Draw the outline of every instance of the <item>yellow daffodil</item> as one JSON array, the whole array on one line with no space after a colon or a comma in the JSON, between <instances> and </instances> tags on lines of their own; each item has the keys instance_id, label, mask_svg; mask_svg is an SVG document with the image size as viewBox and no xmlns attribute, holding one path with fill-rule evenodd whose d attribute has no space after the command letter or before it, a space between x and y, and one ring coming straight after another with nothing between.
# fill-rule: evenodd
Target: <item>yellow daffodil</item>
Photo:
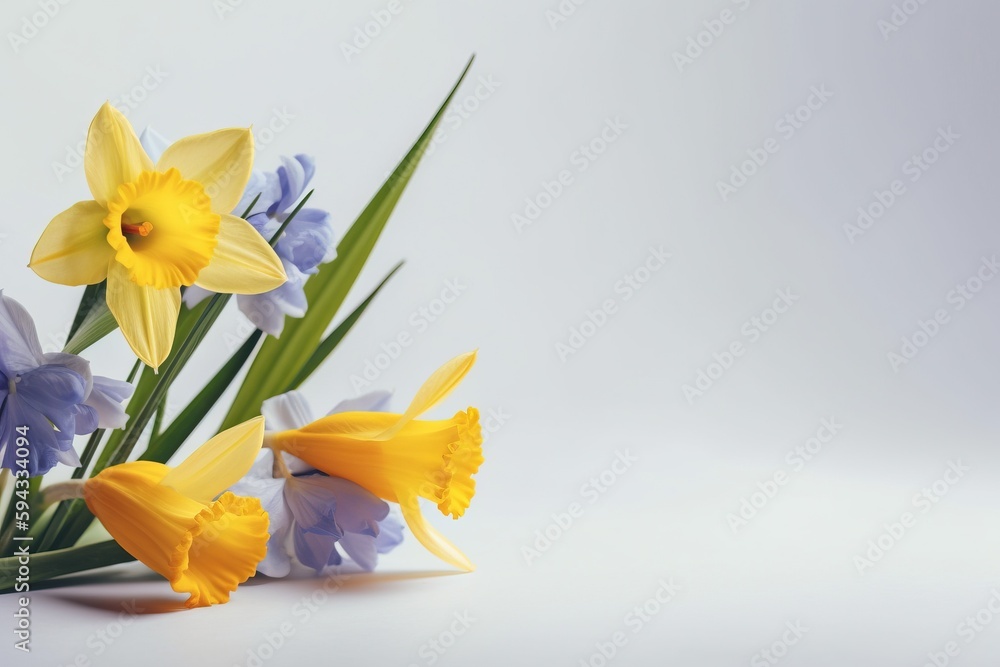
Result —
<instances>
[{"instance_id":1,"label":"yellow daffodil","mask_svg":"<svg viewBox=\"0 0 1000 667\"><path fill-rule=\"evenodd\" d=\"M254 574L257 564L265 557L268 538L268 517L257 498L242 497L223 491L240 479L250 468L260 447L264 431L264 419L259 417L218 434L175 468L149 461L130 462L108 468L83 484L82 494L87 506L124 550L167 579L175 591L190 594L185 606L196 607L227 602L232 591Z\"/></svg>"},{"instance_id":2,"label":"yellow daffodil","mask_svg":"<svg viewBox=\"0 0 1000 667\"><path fill-rule=\"evenodd\" d=\"M259 294L283 285L287 278L280 260L263 237L247 221L230 214L241 198L250 175L254 152L252 132L248 129L225 129L182 139L166 149L155 166L145 152L130 124L120 112L105 102L90 125L84 159L86 176L93 200L80 202L53 218L34 248L29 266L43 279L69 286L95 284L107 279L107 303L130 346L141 360L155 369L165 360L171 348L181 301L180 286L197 285L215 292L235 294Z\"/></svg>"},{"instance_id":3,"label":"yellow daffodil","mask_svg":"<svg viewBox=\"0 0 1000 667\"><path fill-rule=\"evenodd\" d=\"M292 454L325 473L352 481L387 501L399 503L405 521L417 539L430 551L448 563L465 570L475 569L468 558L429 524L421 512L419 502L421 497L436 503L441 512L456 519L464 514L475 492L474 476L482 463L482 438L478 411L474 408L459 412L449 420L423 421L415 419L445 398L471 369L477 355L469 353L449 361L427 380L404 413L352 412L335 413L299 429L265 434L265 446Z\"/></svg>"}]
</instances>

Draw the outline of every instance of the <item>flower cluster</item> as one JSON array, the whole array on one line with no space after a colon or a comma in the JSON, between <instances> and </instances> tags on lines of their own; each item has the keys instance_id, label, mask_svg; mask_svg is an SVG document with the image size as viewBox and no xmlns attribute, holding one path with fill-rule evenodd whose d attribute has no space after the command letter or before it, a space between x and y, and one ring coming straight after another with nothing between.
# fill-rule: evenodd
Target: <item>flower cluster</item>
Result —
<instances>
[{"instance_id":1,"label":"flower cluster","mask_svg":"<svg viewBox=\"0 0 1000 667\"><path fill-rule=\"evenodd\" d=\"M240 584L255 575L285 577L297 563L317 573L350 562L366 572L403 540L404 524L428 550L456 568L473 570L470 560L426 521L419 502L429 500L445 515L461 518L475 493L474 476L483 462L478 411L471 407L441 421L420 418L448 396L472 368L477 354L462 354L432 373L403 413L387 413L388 393L378 392L339 403L326 415L315 419L297 386L319 367L378 292L378 288L327 339L325 334L383 226L362 215L350 232L370 237L368 248L344 243L348 256L340 266L330 213L305 206L316 163L307 155L284 156L275 171L255 170L253 136L248 128L224 129L169 142L149 128L139 138L121 112L105 103L90 125L85 152L85 173L91 196L55 216L42 232L31 254L30 269L50 283L85 287L65 349L57 353L43 353L34 322L25 307L0 290L0 465L16 482L5 491L6 475L0 478L0 590L9 587L14 540L30 537L46 555L46 578L135 558L160 575L194 607L225 603ZM166 415L166 394L233 295L256 330L178 415ZM127 382L96 375L81 352L118 328L137 360ZM246 366L250 367L217 434L175 465L170 460ZM96 518L114 541L83 546L76 543ZM36 478L72 468L72 478L45 484ZM74 438L90 435L82 450ZM401 188L398 178L382 188ZM325 307L309 308L317 298Z\"/></svg>"},{"instance_id":2,"label":"flower cluster","mask_svg":"<svg viewBox=\"0 0 1000 667\"><path fill-rule=\"evenodd\" d=\"M74 466L79 465L79 458L73 447L74 435L87 435L98 429L122 428L128 418L121 403L134 392L131 384L92 374L89 362L77 355L62 353L43 353L33 320L23 306L0 291L0 415L0 467L12 470L18 469L15 455L18 426L32 432L33 455L25 458L25 468L29 477L45 474L59 463Z\"/></svg>"}]
</instances>

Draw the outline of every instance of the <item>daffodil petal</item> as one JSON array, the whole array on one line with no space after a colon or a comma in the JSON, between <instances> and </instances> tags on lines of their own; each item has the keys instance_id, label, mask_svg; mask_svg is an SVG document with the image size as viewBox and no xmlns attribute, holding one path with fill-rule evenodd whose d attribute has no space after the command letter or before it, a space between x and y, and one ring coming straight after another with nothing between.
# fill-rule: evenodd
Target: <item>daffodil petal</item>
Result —
<instances>
[{"instance_id":1,"label":"daffodil petal","mask_svg":"<svg viewBox=\"0 0 1000 667\"><path fill-rule=\"evenodd\" d=\"M142 147L132 127L123 114L113 107L109 102L105 102L90 125L87 140L84 159L86 178L94 199L103 206L110 199L114 197L120 185L134 181L142 171L152 170L153 164Z\"/></svg>"},{"instance_id":2,"label":"daffodil petal","mask_svg":"<svg viewBox=\"0 0 1000 667\"><path fill-rule=\"evenodd\" d=\"M99 283L107 277L108 266L115 252L106 239L108 230L103 221L108 211L96 201L79 202L55 217L47 226L33 249L29 265L40 277L54 283L73 286Z\"/></svg>"},{"instance_id":3,"label":"daffodil petal","mask_svg":"<svg viewBox=\"0 0 1000 667\"><path fill-rule=\"evenodd\" d=\"M232 294L258 294L272 290L282 285L287 277L280 259L268 243L253 226L241 218L231 215L222 215L218 237L218 242L209 265L201 270L194 284L214 292Z\"/></svg>"},{"instance_id":4,"label":"daffodil petal","mask_svg":"<svg viewBox=\"0 0 1000 667\"><path fill-rule=\"evenodd\" d=\"M251 468L260 449L264 432L264 417L257 417L220 433L199 448L163 478L161 483L184 495L206 504L210 503L221 492L237 483Z\"/></svg>"},{"instance_id":5,"label":"daffodil petal","mask_svg":"<svg viewBox=\"0 0 1000 667\"><path fill-rule=\"evenodd\" d=\"M432 374L417 392L407 409L394 425L373 439L378 440L388 440L393 437L411 421L430 409L450 394L471 369L476 360L477 352L473 351L458 356L447 362Z\"/></svg>"},{"instance_id":6,"label":"daffodil petal","mask_svg":"<svg viewBox=\"0 0 1000 667\"><path fill-rule=\"evenodd\" d=\"M184 179L200 182L212 201L212 210L216 213L229 214L240 200L251 173L254 155L253 135L249 128L232 128L187 137L176 142L165 150L156 165L157 171L165 171L170 168L176 168Z\"/></svg>"},{"instance_id":7,"label":"daffodil petal","mask_svg":"<svg viewBox=\"0 0 1000 667\"><path fill-rule=\"evenodd\" d=\"M155 370L165 361L172 347L181 298L179 288L157 288L137 285L129 280L128 269L116 261L111 261L108 272L107 303L133 352L146 364Z\"/></svg>"},{"instance_id":8,"label":"daffodil petal","mask_svg":"<svg viewBox=\"0 0 1000 667\"><path fill-rule=\"evenodd\" d=\"M433 554L455 567L468 572L474 571L475 567L469 559L454 545L429 524L421 512L418 499L414 496L400 497L400 506L404 520L418 541Z\"/></svg>"}]
</instances>

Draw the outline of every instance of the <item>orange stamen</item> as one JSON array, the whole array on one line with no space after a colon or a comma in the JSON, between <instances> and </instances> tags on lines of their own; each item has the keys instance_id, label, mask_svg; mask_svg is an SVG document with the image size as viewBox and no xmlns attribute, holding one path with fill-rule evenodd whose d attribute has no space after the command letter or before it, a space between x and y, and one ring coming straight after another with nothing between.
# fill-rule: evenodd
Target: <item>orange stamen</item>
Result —
<instances>
[{"instance_id":1,"label":"orange stamen","mask_svg":"<svg viewBox=\"0 0 1000 667\"><path fill-rule=\"evenodd\" d=\"M154 227L151 222L146 221L138 225L124 222L121 225L121 230L123 234L137 234L143 237L148 236Z\"/></svg>"}]
</instances>

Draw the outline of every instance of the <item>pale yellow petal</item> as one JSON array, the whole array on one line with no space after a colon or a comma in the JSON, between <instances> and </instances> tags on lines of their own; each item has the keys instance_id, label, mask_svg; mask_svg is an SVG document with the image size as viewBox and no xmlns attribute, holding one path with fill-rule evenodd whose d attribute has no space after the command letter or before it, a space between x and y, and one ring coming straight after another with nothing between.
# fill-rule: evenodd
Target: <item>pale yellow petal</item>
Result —
<instances>
[{"instance_id":1,"label":"pale yellow petal","mask_svg":"<svg viewBox=\"0 0 1000 667\"><path fill-rule=\"evenodd\" d=\"M106 102L98 112L91 124L88 135L84 160L86 177L93 197L99 203L104 205L115 196L119 186L136 180L141 172L153 169L153 164L142 147L132 127L122 113Z\"/></svg>"},{"instance_id":2,"label":"pale yellow petal","mask_svg":"<svg viewBox=\"0 0 1000 667\"><path fill-rule=\"evenodd\" d=\"M240 200L250 176L254 157L253 135L249 128L232 128L191 136L178 141L166 149L157 163L157 171L165 171L170 168L176 168L184 179L200 182L204 186L206 194L212 199L212 211L221 214L229 214Z\"/></svg>"},{"instance_id":3,"label":"pale yellow petal","mask_svg":"<svg viewBox=\"0 0 1000 667\"><path fill-rule=\"evenodd\" d=\"M419 542L433 554L442 560L462 570L469 572L475 570L475 566L459 549L427 522L420 509L418 499L412 496L400 498L400 506L403 517L408 527Z\"/></svg>"},{"instance_id":4,"label":"pale yellow petal","mask_svg":"<svg viewBox=\"0 0 1000 667\"><path fill-rule=\"evenodd\" d=\"M115 252L106 239L108 230L103 221L107 214L106 209L95 201L83 201L78 203L55 217L46 227L34 248L29 265L40 277L54 283L73 286L95 284L107 278L108 266Z\"/></svg>"},{"instance_id":5,"label":"pale yellow petal","mask_svg":"<svg viewBox=\"0 0 1000 667\"><path fill-rule=\"evenodd\" d=\"M130 281L128 270L117 262L111 262L108 274L107 303L133 352L146 364L156 370L166 360L172 347L181 298L179 288L157 288L140 286Z\"/></svg>"},{"instance_id":6,"label":"pale yellow petal","mask_svg":"<svg viewBox=\"0 0 1000 667\"><path fill-rule=\"evenodd\" d=\"M433 407L450 394L471 369L476 360L477 351L472 351L458 356L447 362L432 374L417 392L407 409L394 425L373 439L378 440L387 440L392 438L402 430L408 423Z\"/></svg>"},{"instance_id":7,"label":"pale yellow petal","mask_svg":"<svg viewBox=\"0 0 1000 667\"><path fill-rule=\"evenodd\" d=\"M218 243L209 264L198 275L195 284L210 291L229 294L258 294L272 290L282 285L287 279L281 260L267 242L254 227L241 218L231 215L221 215Z\"/></svg>"},{"instance_id":8,"label":"pale yellow petal","mask_svg":"<svg viewBox=\"0 0 1000 667\"><path fill-rule=\"evenodd\" d=\"M220 433L200 447L164 477L161 483L172 488L182 494L207 504L223 491L237 482L249 471L260 449L264 433L264 417L257 417Z\"/></svg>"}]
</instances>

